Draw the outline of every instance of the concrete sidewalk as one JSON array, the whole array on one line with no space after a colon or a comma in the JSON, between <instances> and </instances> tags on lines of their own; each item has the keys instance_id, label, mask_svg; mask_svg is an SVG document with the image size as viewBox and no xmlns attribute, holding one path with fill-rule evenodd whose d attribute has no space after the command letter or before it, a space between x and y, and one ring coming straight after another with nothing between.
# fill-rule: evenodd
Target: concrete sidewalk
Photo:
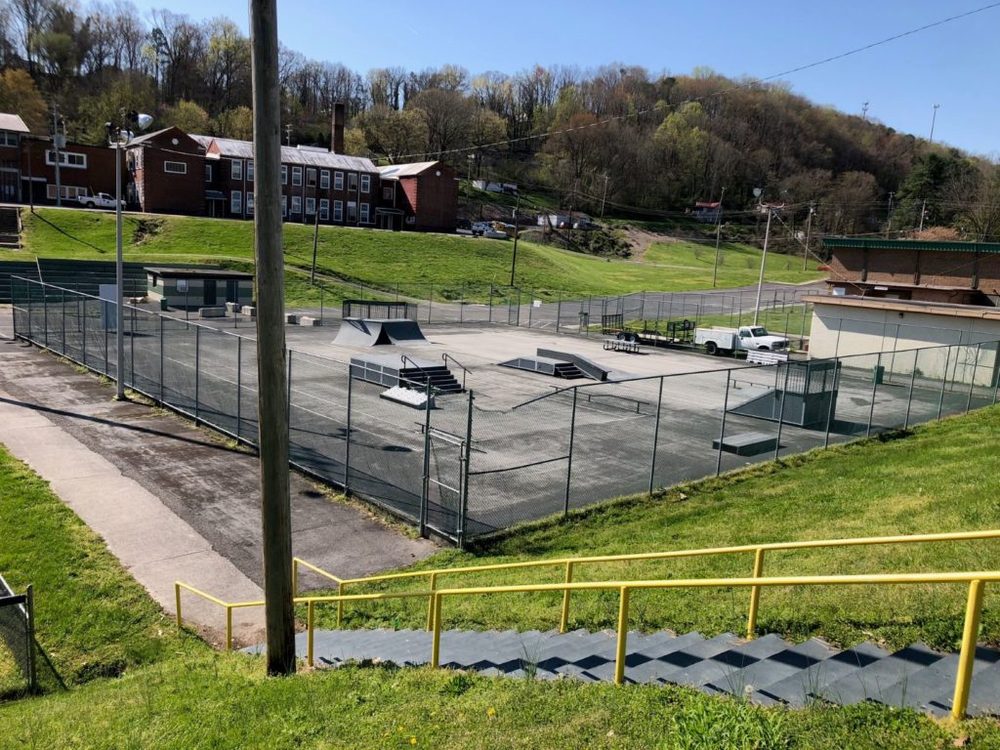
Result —
<instances>
[{"instance_id":1,"label":"concrete sidewalk","mask_svg":"<svg viewBox=\"0 0 1000 750\"><path fill-rule=\"evenodd\" d=\"M113 387L23 342L0 338L0 442L49 482L56 494L107 542L110 550L168 613L175 613L173 582L179 579L229 601L261 599L262 570L257 460L254 456L232 449L210 433L177 416L135 403L113 401ZM375 520L357 507L329 501L312 482L292 474L293 553L341 576L359 576L408 563L432 553L435 548L429 541L411 539ZM193 596L184 596L184 618L218 640L225 627L224 610ZM241 643L260 641L263 629L263 610L249 608L234 611L234 633ZM303 587L321 580L304 577Z\"/></svg>"}]
</instances>

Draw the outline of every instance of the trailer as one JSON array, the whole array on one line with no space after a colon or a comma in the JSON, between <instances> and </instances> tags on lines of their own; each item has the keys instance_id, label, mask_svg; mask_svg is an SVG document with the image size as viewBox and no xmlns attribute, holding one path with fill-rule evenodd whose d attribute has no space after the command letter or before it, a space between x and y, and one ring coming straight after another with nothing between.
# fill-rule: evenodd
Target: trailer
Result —
<instances>
[{"instance_id":1,"label":"trailer","mask_svg":"<svg viewBox=\"0 0 1000 750\"><path fill-rule=\"evenodd\" d=\"M626 324L621 313L602 315L602 334L627 342L656 346L682 346L691 344L696 322L688 319L667 321L661 325L659 320L655 326L644 320Z\"/></svg>"}]
</instances>

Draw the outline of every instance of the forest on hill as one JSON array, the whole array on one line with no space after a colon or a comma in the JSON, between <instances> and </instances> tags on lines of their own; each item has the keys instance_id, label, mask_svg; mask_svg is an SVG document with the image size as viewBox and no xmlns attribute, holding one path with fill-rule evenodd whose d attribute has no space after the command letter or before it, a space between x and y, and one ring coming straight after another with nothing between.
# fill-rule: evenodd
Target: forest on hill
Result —
<instances>
[{"instance_id":1,"label":"forest on hill","mask_svg":"<svg viewBox=\"0 0 1000 750\"><path fill-rule=\"evenodd\" d=\"M348 110L347 151L384 163L443 158L465 176L511 182L569 208L652 220L683 216L698 201L724 200L727 222L754 221L757 187L765 203L784 206L783 221L795 227L811 216L815 233L894 235L933 227L937 235L980 240L1000 240L1000 171L995 163L864 118L813 104L782 82L727 79L706 68L679 76L616 63L593 70L538 66L514 73L471 72L456 66L417 71L394 67L360 71L281 48L282 117L288 143L329 146L333 103L344 102ZM66 0L2 0L0 9L0 111L18 111L36 134L50 134L54 106L69 139L100 144L106 122L124 107L153 114L157 128L176 124L188 132L251 138L250 40L226 17L202 22L162 9L143 17L127 0L109 3Z\"/></svg>"}]
</instances>

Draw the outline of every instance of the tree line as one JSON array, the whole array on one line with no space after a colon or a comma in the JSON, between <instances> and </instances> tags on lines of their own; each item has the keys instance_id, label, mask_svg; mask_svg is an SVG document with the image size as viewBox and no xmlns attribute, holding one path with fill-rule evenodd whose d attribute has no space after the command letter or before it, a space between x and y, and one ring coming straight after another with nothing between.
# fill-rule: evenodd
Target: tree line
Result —
<instances>
[{"instance_id":1,"label":"tree line","mask_svg":"<svg viewBox=\"0 0 1000 750\"><path fill-rule=\"evenodd\" d=\"M721 199L733 222L752 214L760 187L764 203L786 205L785 214L795 223L813 216L815 231L842 234L890 233L938 226L964 238L984 240L1000 238L1000 174L995 164L863 118L812 104L782 83L727 79L704 67L686 75L657 74L637 66L609 65L590 71L568 66L534 67L514 73L490 71L475 74L455 65L418 71L389 67L360 72L281 47L282 118L288 143L329 146L333 103L344 102L348 112L346 151L385 163L443 158L465 175L513 182L556 199L563 207L593 211L605 206L618 214L651 219L677 217L697 202ZM252 136L249 40L229 18L200 21L163 9L143 17L129 1L79 3L66 0L1 0L0 23L0 109L21 113L35 133L51 133L53 107L57 105L69 138L99 144L105 137L104 124L124 107L151 113L160 127L176 125L189 132L248 139Z\"/></svg>"}]
</instances>

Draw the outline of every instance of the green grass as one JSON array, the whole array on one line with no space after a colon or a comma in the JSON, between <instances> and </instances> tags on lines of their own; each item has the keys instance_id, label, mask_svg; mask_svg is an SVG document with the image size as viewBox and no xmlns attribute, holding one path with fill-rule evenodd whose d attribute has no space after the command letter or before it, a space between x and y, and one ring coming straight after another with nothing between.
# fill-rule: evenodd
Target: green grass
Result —
<instances>
[{"instance_id":1,"label":"green grass","mask_svg":"<svg viewBox=\"0 0 1000 750\"><path fill-rule=\"evenodd\" d=\"M737 476L701 482L652 498L641 496L580 513L569 520L537 524L498 540L476 552L444 551L413 569L518 561L549 557L640 552L797 540L969 530L1000 527L1000 455L995 448L1000 429L1000 409L994 408L918 428L905 438L865 441L747 469ZM768 589L762 595L758 629L800 639L818 635L847 646L871 638L896 647L919 640L950 649L960 641L966 591L964 585L941 586ZM766 574L802 575L1000 569L1000 545L993 541L898 547L877 547L773 553L766 561ZM682 632L696 630L708 635L745 631L747 590L645 592L632 596L631 627L646 630L669 628ZM560 594L543 593L447 599L443 613L445 627L547 629L559 625ZM599 580L750 575L752 560L749 555L585 567L577 570L575 580ZM347 606L347 623L352 626L422 627L426 613L423 600L395 600ZM617 611L616 591L574 594L570 628L614 628ZM560 581L561 568L544 571L497 572L438 578L438 587ZM1000 611L995 592L986 599L981 640L1000 644ZM334 609L323 607L318 615L323 626L334 624Z\"/></svg>"},{"instance_id":2,"label":"green grass","mask_svg":"<svg viewBox=\"0 0 1000 750\"><path fill-rule=\"evenodd\" d=\"M108 551L102 540L59 500L36 474L0 447L0 570L16 591L23 591L28 584L34 584L38 640L59 677L68 684L83 682L96 677L117 674L140 664L152 663L174 653L197 647L201 642L179 636L172 623ZM8 661L5 670L0 668L0 694L21 684ZM55 675L47 668L41 674L45 688L59 683Z\"/></svg>"},{"instance_id":3,"label":"green grass","mask_svg":"<svg viewBox=\"0 0 1000 750\"><path fill-rule=\"evenodd\" d=\"M485 300L490 284L502 285L508 283L513 248L510 241L432 234L387 232L322 226L318 246L318 268L326 278L349 280L422 298L433 292L435 299L453 299L463 294L471 299ZM522 241L518 246L517 285L538 291L539 298L555 298L558 291L566 295L612 295L644 290L691 290L711 287L711 264L704 263L697 245L675 242L653 252L653 262L612 261ZM127 215L124 226L125 260L141 262L190 262L245 263L253 260L253 223L205 218ZM39 209L34 214L24 213L24 246L29 256L111 260L114 256L114 216L97 212ZM312 257L313 227L286 223L284 236L286 263L300 269L309 269ZM797 267L786 268L785 256L772 256L768 262L767 280L796 282L819 278L815 270L804 273ZM720 273L720 285L742 285L757 281L757 265L729 263ZM309 301L299 286L289 286L288 297L293 305ZM739 255L759 259L759 251L744 246Z\"/></svg>"}]
</instances>

